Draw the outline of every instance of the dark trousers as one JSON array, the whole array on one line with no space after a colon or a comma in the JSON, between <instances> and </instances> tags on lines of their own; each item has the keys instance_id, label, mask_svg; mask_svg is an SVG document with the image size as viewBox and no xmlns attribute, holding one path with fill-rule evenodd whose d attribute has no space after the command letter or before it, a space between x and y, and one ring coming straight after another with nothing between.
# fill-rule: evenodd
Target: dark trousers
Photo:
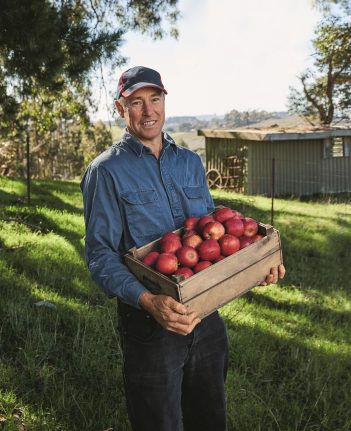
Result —
<instances>
[{"instance_id":1,"label":"dark trousers","mask_svg":"<svg viewBox=\"0 0 351 431\"><path fill-rule=\"evenodd\" d=\"M179 431L183 420L184 431L226 431L226 412L224 386L227 371L228 353L227 335L224 323L216 312L203 319L190 335L184 336L165 330L147 313L119 303L119 324L124 364L124 381L129 417L134 431Z\"/></svg>"}]
</instances>

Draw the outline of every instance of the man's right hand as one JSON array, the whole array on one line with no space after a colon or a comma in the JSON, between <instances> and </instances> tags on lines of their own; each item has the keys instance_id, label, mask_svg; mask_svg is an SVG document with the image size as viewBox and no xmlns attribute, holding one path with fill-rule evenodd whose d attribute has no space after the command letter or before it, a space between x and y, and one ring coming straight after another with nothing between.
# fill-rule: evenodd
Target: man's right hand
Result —
<instances>
[{"instance_id":1,"label":"man's right hand","mask_svg":"<svg viewBox=\"0 0 351 431\"><path fill-rule=\"evenodd\" d=\"M176 332L182 335L188 335L195 327L201 321L195 312L187 314L187 309L184 305L167 295L155 295L149 292L145 292L140 295L139 300L140 306L153 316L156 321L164 328L171 331Z\"/></svg>"}]
</instances>

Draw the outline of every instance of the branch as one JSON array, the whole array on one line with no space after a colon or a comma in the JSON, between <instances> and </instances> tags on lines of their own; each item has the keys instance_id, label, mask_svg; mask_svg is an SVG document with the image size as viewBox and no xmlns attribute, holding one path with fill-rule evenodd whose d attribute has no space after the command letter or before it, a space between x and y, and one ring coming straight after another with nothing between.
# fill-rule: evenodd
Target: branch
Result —
<instances>
[{"instance_id":1,"label":"branch","mask_svg":"<svg viewBox=\"0 0 351 431\"><path fill-rule=\"evenodd\" d=\"M323 107L316 101L308 91L308 90L305 84L305 79L306 79L303 75L300 79L302 83L304 92L305 95L307 100L316 108L319 113L320 119L323 123L324 122L325 114Z\"/></svg>"},{"instance_id":2,"label":"branch","mask_svg":"<svg viewBox=\"0 0 351 431\"><path fill-rule=\"evenodd\" d=\"M30 151L31 154L33 154L39 151L42 147L46 145L47 143L48 142L44 141L43 142L37 145L33 148Z\"/></svg>"},{"instance_id":3,"label":"branch","mask_svg":"<svg viewBox=\"0 0 351 431\"><path fill-rule=\"evenodd\" d=\"M95 15L96 19L96 23L94 27L94 31L96 29L100 21L99 15L98 14L93 4L92 0L90 0L90 5Z\"/></svg>"},{"instance_id":4,"label":"branch","mask_svg":"<svg viewBox=\"0 0 351 431\"><path fill-rule=\"evenodd\" d=\"M340 73L335 73L334 75L334 79L335 83L339 84L350 83L351 83L351 75L343 75Z\"/></svg>"},{"instance_id":5,"label":"branch","mask_svg":"<svg viewBox=\"0 0 351 431\"><path fill-rule=\"evenodd\" d=\"M329 124L332 122L334 114L333 91L334 93L334 82L335 84L333 73L333 67L332 60L330 60L328 66L327 85L326 94L328 101L328 108L327 117L326 115L327 124Z\"/></svg>"},{"instance_id":6,"label":"branch","mask_svg":"<svg viewBox=\"0 0 351 431\"><path fill-rule=\"evenodd\" d=\"M101 75L102 83L104 89L105 95L105 101L109 100L108 99L108 95L106 86L104 78L103 69L100 57L99 59L100 71ZM111 132L112 127L110 119L110 116L108 116L109 128ZM107 104L106 102L106 107L108 108ZM109 114L109 109L108 112Z\"/></svg>"}]
</instances>

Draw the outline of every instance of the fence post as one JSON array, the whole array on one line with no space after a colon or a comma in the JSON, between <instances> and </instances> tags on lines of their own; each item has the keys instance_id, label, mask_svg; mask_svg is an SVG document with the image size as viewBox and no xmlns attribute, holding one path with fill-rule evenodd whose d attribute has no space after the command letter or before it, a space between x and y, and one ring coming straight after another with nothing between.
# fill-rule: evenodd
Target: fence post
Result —
<instances>
[{"instance_id":1,"label":"fence post","mask_svg":"<svg viewBox=\"0 0 351 431\"><path fill-rule=\"evenodd\" d=\"M27 203L29 207L31 204L31 179L30 158L30 125L31 124L27 123L26 132L26 172L27 176L26 180L27 184Z\"/></svg>"},{"instance_id":2,"label":"fence post","mask_svg":"<svg viewBox=\"0 0 351 431\"><path fill-rule=\"evenodd\" d=\"M275 188L275 159L273 156L272 161L272 169L271 188L271 224L273 227L274 223L274 206Z\"/></svg>"}]
</instances>

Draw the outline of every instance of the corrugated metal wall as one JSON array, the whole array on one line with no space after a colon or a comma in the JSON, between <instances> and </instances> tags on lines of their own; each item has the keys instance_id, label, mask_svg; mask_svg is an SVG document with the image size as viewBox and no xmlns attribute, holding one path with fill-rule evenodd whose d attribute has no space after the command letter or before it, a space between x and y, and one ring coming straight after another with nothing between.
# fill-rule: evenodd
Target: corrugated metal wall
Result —
<instances>
[{"instance_id":1,"label":"corrugated metal wall","mask_svg":"<svg viewBox=\"0 0 351 431\"><path fill-rule=\"evenodd\" d=\"M323 140L273 141L240 141L232 139L206 138L206 169L215 168L222 172L224 168L223 163L224 157L237 153L242 146L247 146L247 184L244 191L249 194L271 194L272 174L272 159L275 158L275 193L279 195L289 194L297 196L318 193L351 192L351 157L343 157L323 158Z\"/></svg>"}]
</instances>

